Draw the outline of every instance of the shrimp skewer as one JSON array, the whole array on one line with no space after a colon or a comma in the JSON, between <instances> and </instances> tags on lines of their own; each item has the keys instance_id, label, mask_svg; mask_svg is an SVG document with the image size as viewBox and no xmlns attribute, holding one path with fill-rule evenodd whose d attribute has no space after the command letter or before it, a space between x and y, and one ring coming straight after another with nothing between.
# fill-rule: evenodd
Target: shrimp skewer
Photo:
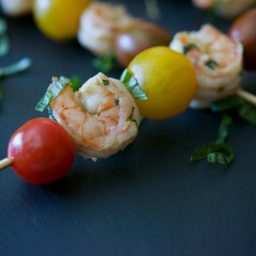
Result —
<instances>
[{"instance_id":1,"label":"shrimp skewer","mask_svg":"<svg viewBox=\"0 0 256 256\"><path fill-rule=\"evenodd\" d=\"M124 148L134 140L137 134L140 117L138 109L131 95L119 80L109 78L102 73L99 73L87 81L75 94L70 86L66 86L60 94L51 102L50 107L53 113L53 117L66 129L73 139L76 147L77 153L87 158L105 158L113 154Z\"/></svg>"},{"instance_id":2,"label":"shrimp skewer","mask_svg":"<svg viewBox=\"0 0 256 256\"><path fill-rule=\"evenodd\" d=\"M222 16L228 18L232 18L239 15L251 7L256 5L256 0L192 0L193 4L202 9L205 9L214 8L215 12L220 16Z\"/></svg>"},{"instance_id":3,"label":"shrimp skewer","mask_svg":"<svg viewBox=\"0 0 256 256\"><path fill-rule=\"evenodd\" d=\"M124 6L120 5L116 5L107 3L97 2L93 2L84 12L81 16L80 21L80 27L78 33L78 40L81 45L86 48L92 51L95 55L106 56L110 55L113 51L113 45L116 34L124 28L131 18L127 12Z\"/></svg>"},{"instance_id":4,"label":"shrimp skewer","mask_svg":"<svg viewBox=\"0 0 256 256\"><path fill-rule=\"evenodd\" d=\"M231 95L234 95L239 88L241 79L243 47L241 43L230 38L222 33L211 25L205 25L197 32L187 32L177 33L174 37L173 41L170 44L170 48L186 55L190 59L193 64L197 74L198 90L196 95L190 106L196 108L206 108L210 106L212 102L213 102Z\"/></svg>"},{"instance_id":5,"label":"shrimp skewer","mask_svg":"<svg viewBox=\"0 0 256 256\"><path fill-rule=\"evenodd\" d=\"M12 16L18 16L24 14L30 13L32 10L33 0L0 0L0 4L4 13L5 13Z\"/></svg>"}]
</instances>

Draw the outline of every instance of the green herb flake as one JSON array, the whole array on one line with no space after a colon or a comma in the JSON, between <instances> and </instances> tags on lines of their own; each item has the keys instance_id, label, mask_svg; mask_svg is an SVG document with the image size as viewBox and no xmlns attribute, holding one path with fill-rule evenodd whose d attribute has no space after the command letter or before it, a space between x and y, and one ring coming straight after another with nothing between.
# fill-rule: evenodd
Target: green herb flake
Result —
<instances>
[{"instance_id":1,"label":"green herb flake","mask_svg":"<svg viewBox=\"0 0 256 256\"><path fill-rule=\"evenodd\" d=\"M40 112L43 112L49 105L62 91L65 87L67 85L71 85L71 81L67 78L62 76L60 78L54 79L53 78L53 83L50 85L45 94L39 101L34 109Z\"/></svg>"},{"instance_id":2,"label":"green herb flake","mask_svg":"<svg viewBox=\"0 0 256 256\"><path fill-rule=\"evenodd\" d=\"M120 102L120 101L117 97L115 100L115 105L118 106Z\"/></svg>"},{"instance_id":3,"label":"green herb flake","mask_svg":"<svg viewBox=\"0 0 256 256\"><path fill-rule=\"evenodd\" d=\"M250 124L255 125L256 125L256 107L253 105L247 102L244 102L244 104L242 104L238 111L238 115L244 120Z\"/></svg>"},{"instance_id":4,"label":"green herb flake","mask_svg":"<svg viewBox=\"0 0 256 256\"><path fill-rule=\"evenodd\" d=\"M5 56L9 51L10 47L9 38L5 35L1 36L0 37L0 57Z\"/></svg>"},{"instance_id":5,"label":"green herb flake","mask_svg":"<svg viewBox=\"0 0 256 256\"><path fill-rule=\"evenodd\" d=\"M4 35L7 31L7 24L5 20L1 18L0 19L0 35Z\"/></svg>"},{"instance_id":6,"label":"green herb flake","mask_svg":"<svg viewBox=\"0 0 256 256\"><path fill-rule=\"evenodd\" d=\"M137 80L133 75L128 69L125 69L121 76L120 80L131 94L132 94L135 99L143 100L147 100L148 98L147 96L141 87Z\"/></svg>"},{"instance_id":7,"label":"green herb flake","mask_svg":"<svg viewBox=\"0 0 256 256\"><path fill-rule=\"evenodd\" d=\"M8 36L6 35L7 29L7 25L6 21L1 18L0 19L0 57L1 57L7 54L10 48L10 45Z\"/></svg>"},{"instance_id":8,"label":"green herb flake","mask_svg":"<svg viewBox=\"0 0 256 256\"><path fill-rule=\"evenodd\" d=\"M216 69L219 65L215 60L211 59L209 59L205 64L208 68L212 70L216 70Z\"/></svg>"},{"instance_id":9,"label":"green herb flake","mask_svg":"<svg viewBox=\"0 0 256 256\"><path fill-rule=\"evenodd\" d=\"M3 91L1 87L0 88L0 104L3 100Z\"/></svg>"},{"instance_id":10,"label":"green herb flake","mask_svg":"<svg viewBox=\"0 0 256 256\"><path fill-rule=\"evenodd\" d=\"M106 86L110 84L109 80L105 79L102 80L103 85L105 85Z\"/></svg>"},{"instance_id":11,"label":"green herb flake","mask_svg":"<svg viewBox=\"0 0 256 256\"><path fill-rule=\"evenodd\" d=\"M198 46L197 45L193 43L190 43L186 45L183 47L183 54L185 54L186 55L190 50L195 49L199 50Z\"/></svg>"},{"instance_id":12,"label":"green herb flake","mask_svg":"<svg viewBox=\"0 0 256 256\"><path fill-rule=\"evenodd\" d=\"M78 91L81 87L83 84L83 82L76 76L72 76L70 80L72 89L74 90L72 91Z\"/></svg>"},{"instance_id":13,"label":"green herb flake","mask_svg":"<svg viewBox=\"0 0 256 256\"><path fill-rule=\"evenodd\" d=\"M255 125L256 125L256 107L252 104L237 96L232 96L225 99L215 102L211 105L211 110L214 112L228 112L236 114L245 121L250 124Z\"/></svg>"},{"instance_id":14,"label":"green herb flake","mask_svg":"<svg viewBox=\"0 0 256 256\"><path fill-rule=\"evenodd\" d=\"M154 20L155 20L159 18L160 18L161 14L160 7L159 9L158 1L156 0L144 0L145 2L146 14L147 12L148 17Z\"/></svg>"},{"instance_id":15,"label":"green herb flake","mask_svg":"<svg viewBox=\"0 0 256 256\"><path fill-rule=\"evenodd\" d=\"M221 122L219 127L218 138L217 137L216 143L222 143L226 142L226 139L227 141L229 131L228 128L232 125L233 121L231 117L232 116L226 115L224 115Z\"/></svg>"},{"instance_id":16,"label":"green herb flake","mask_svg":"<svg viewBox=\"0 0 256 256\"><path fill-rule=\"evenodd\" d=\"M230 165L233 161L235 156L233 151L230 146L226 143L212 143L199 147L191 157L191 161L194 162L206 159L209 163L216 163L224 165Z\"/></svg>"},{"instance_id":17,"label":"green herb flake","mask_svg":"<svg viewBox=\"0 0 256 256\"><path fill-rule=\"evenodd\" d=\"M116 65L117 63L116 58L114 53L113 53L108 56L94 58L92 62L93 67L99 71L101 71L107 73L111 71Z\"/></svg>"},{"instance_id":18,"label":"green herb flake","mask_svg":"<svg viewBox=\"0 0 256 256\"><path fill-rule=\"evenodd\" d=\"M218 136L216 142L204 145L198 148L195 152L191 157L191 161L193 162L202 160L206 160L210 163L216 163L224 165L230 165L233 161L235 156L233 151L229 144L226 142L228 137L228 129L232 124L232 119L229 115L224 115L220 124L219 129Z\"/></svg>"},{"instance_id":19,"label":"green herb flake","mask_svg":"<svg viewBox=\"0 0 256 256\"><path fill-rule=\"evenodd\" d=\"M130 121L136 124L137 127L138 125L137 121L133 118L135 109L135 107L132 107L131 113L127 120L128 121Z\"/></svg>"},{"instance_id":20,"label":"green herb flake","mask_svg":"<svg viewBox=\"0 0 256 256\"><path fill-rule=\"evenodd\" d=\"M16 63L6 67L0 67L0 78L1 78L16 74L23 71L27 70L31 65L31 60L28 58L24 58L22 59Z\"/></svg>"}]
</instances>

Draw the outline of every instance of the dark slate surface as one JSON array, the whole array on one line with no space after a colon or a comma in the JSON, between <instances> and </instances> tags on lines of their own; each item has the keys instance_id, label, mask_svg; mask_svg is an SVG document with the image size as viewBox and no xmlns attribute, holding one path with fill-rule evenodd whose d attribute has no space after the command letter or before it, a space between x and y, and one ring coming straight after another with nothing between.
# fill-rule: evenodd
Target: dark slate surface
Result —
<instances>
[{"instance_id":1,"label":"dark slate surface","mask_svg":"<svg viewBox=\"0 0 256 256\"><path fill-rule=\"evenodd\" d=\"M31 255L63 255L67 256L84 255L136 255L219 256L256 256L256 196L255 127L238 123L231 130L230 142L233 146L237 155L235 163L228 169L204 163L194 165L189 162L190 153L200 144L214 140L220 117L207 111L189 111L175 118L160 122L145 120L141 126L139 135L135 142L124 151L106 160L94 162L77 157L71 173L68 177L51 186L32 186L21 181L9 168L0 174L0 254L4 256ZM35 104L46 88L52 75L78 75L85 80L97 72L91 67L92 55L75 44L60 44L52 42L40 34L30 18L8 19L12 48L10 54L0 60L1 65L9 64L24 56L29 56L33 61L33 66L29 72L8 79L2 84L5 96L0 111L0 154L4 158L9 137L15 129L28 120L41 115L33 110ZM162 19L158 22L171 31L198 29L201 24L210 21L226 30L230 24L226 21L212 18L203 14L191 6L189 1L175 1L161 0L160 4L163 12ZM143 1L117 1L128 3L130 11L135 15L145 17ZM247 74L243 85L253 91L256 86L256 75ZM116 71L115 77L121 75Z\"/></svg>"}]
</instances>

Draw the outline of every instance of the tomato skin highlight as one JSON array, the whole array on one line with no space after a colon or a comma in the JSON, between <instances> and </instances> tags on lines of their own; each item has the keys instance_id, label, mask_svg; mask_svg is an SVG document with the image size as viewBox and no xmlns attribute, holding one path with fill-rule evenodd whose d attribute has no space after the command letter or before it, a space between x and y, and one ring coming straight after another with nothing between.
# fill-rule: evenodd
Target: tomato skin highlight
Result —
<instances>
[{"instance_id":1,"label":"tomato skin highlight","mask_svg":"<svg viewBox=\"0 0 256 256\"><path fill-rule=\"evenodd\" d=\"M35 118L22 125L11 137L8 146L8 157L13 159L12 167L17 175L26 181L33 184L46 184L51 183L65 176L73 163L74 157L74 145L72 139L63 127L53 120L46 118Z\"/></svg>"}]
</instances>

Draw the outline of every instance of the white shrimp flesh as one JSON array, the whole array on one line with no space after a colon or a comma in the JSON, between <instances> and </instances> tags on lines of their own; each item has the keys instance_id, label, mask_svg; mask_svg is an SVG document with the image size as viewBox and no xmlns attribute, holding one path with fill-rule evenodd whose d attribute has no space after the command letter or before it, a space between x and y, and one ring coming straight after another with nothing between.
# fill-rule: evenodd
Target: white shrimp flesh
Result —
<instances>
[{"instance_id":1,"label":"white shrimp flesh","mask_svg":"<svg viewBox=\"0 0 256 256\"><path fill-rule=\"evenodd\" d=\"M90 50L95 54L101 56L107 56L112 54L113 50L113 45L116 34L123 29L130 20L130 17L123 5L116 5L108 3L96 2L92 2L89 6L84 12L81 16L80 21L80 25L78 33L78 40L81 45L85 48Z\"/></svg>"},{"instance_id":2,"label":"white shrimp flesh","mask_svg":"<svg viewBox=\"0 0 256 256\"><path fill-rule=\"evenodd\" d=\"M185 32L177 33L170 44L170 48L186 55L193 64L197 75L198 89L195 97L190 106L196 108L205 108L210 107L211 103L218 100L234 94L239 87L241 78L242 64L243 47L241 43L232 39L218 30L218 29L208 24L203 26L198 32Z\"/></svg>"},{"instance_id":3,"label":"white shrimp flesh","mask_svg":"<svg viewBox=\"0 0 256 256\"><path fill-rule=\"evenodd\" d=\"M232 18L238 16L251 7L256 6L256 0L192 0L193 3L198 7L202 9L213 9L217 15L228 18Z\"/></svg>"},{"instance_id":4,"label":"white shrimp flesh","mask_svg":"<svg viewBox=\"0 0 256 256\"><path fill-rule=\"evenodd\" d=\"M99 73L90 79L75 93L70 86L66 86L60 94L51 102L50 106L54 118L66 129L73 139L76 147L77 153L86 158L105 158L116 153L124 148L134 140L137 134L140 120L139 112L136 104L132 96L120 81L106 76L102 73Z\"/></svg>"},{"instance_id":5,"label":"white shrimp flesh","mask_svg":"<svg viewBox=\"0 0 256 256\"><path fill-rule=\"evenodd\" d=\"M3 12L8 15L13 16L18 16L29 13L32 11L33 0L0 0L0 2Z\"/></svg>"}]
</instances>

